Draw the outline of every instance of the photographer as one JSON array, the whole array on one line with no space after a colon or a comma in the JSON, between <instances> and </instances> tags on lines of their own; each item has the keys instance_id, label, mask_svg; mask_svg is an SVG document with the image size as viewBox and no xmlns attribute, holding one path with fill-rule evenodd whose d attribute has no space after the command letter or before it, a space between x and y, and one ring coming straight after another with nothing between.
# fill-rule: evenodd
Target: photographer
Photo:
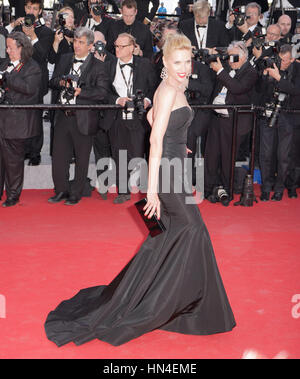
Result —
<instances>
[{"instance_id":1,"label":"photographer","mask_svg":"<svg viewBox=\"0 0 300 379\"><path fill-rule=\"evenodd\" d=\"M239 11L236 15L234 11L230 15L226 27L229 30L230 40L241 40L245 42L247 47L251 46L252 38L252 33L256 31L260 32L262 27L260 20L262 16L261 11L261 6L254 2L248 4L245 8L245 13Z\"/></svg>"},{"instance_id":2,"label":"photographer","mask_svg":"<svg viewBox=\"0 0 300 379\"><path fill-rule=\"evenodd\" d=\"M99 114L99 127L97 133L93 138L93 149L95 157L97 177L96 187L102 199L105 200L107 199L107 191L101 191L100 180L100 175L105 172L108 167L101 169L98 167L97 163L100 159L105 158L111 157L111 150L110 143L108 135L108 131L103 128L105 110L104 112L100 111ZM108 67L112 64L116 64L117 58L106 50L106 41L103 34L98 31L94 31L94 45L93 49L94 57L100 61ZM107 180L102 184L107 185Z\"/></svg>"},{"instance_id":3,"label":"photographer","mask_svg":"<svg viewBox=\"0 0 300 379\"><path fill-rule=\"evenodd\" d=\"M252 64L259 69L260 64L262 59L267 56L271 56L274 55L279 47L280 32L280 28L277 24L273 24L268 27L266 33L265 38L263 34L258 38L253 37L253 47L252 52L253 56L251 60Z\"/></svg>"},{"instance_id":4,"label":"photographer","mask_svg":"<svg viewBox=\"0 0 300 379\"><path fill-rule=\"evenodd\" d=\"M43 103L43 97L48 93L48 86L49 74L47 65L49 52L53 42L54 35L51 29L44 25L44 19L41 17L43 9L43 0L25 0L25 17L18 18L12 23L6 27L8 32L15 31L23 32L29 39L33 47L33 58L40 66L42 73L42 83L40 97L39 101L36 103ZM30 159L28 165L40 165L41 157L40 153L43 145L43 135L42 112L40 110L40 132L38 136L28 140L26 143L26 152L25 157Z\"/></svg>"},{"instance_id":5,"label":"photographer","mask_svg":"<svg viewBox=\"0 0 300 379\"><path fill-rule=\"evenodd\" d=\"M73 48L74 28L75 30L74 21L74 13L71 7L63 7L58 13L58 24L56 32L55 31L54 41L50 50L49 55L49 63L56 64L59 60L62 54L73 52Z\"/></svg>"},{"instance_id":6,"label":"photographer","mask_svg":"<svg viewBox=\"0 0 300 379\"><path fill-rule=\"evenodd\" d=\"M178 32L177 23L168 21L164 21L160 23L159 23L156 28L152 31L155 44L157 46L158 50L153 57L152 61L157 77L157 83L160 83L161 79L160 75L163 68L163 63L162 59L163 57L163 53L162 49L166 39L168 35L174 33Z\"/></svg>"},{"instance_id":7,"label":"photographer","mask_svg":"<svg viewBox=\"0 0 300 379\"><path fill-rule=\"evenodd\" d=\"M137 13L137 4L135 0L123 0L122 2L121 9L122 19L118 20L113 25L109 30L107 40L107 49L112 53L116 53L114 47L114 43L120 33L127 33L132 35L135 39L136 43L134 51L134 55L139 55L151 59L153 54L153 50L152 35L150 31L149 26L144 25L144 24L136 19Z\"/></svg>"},{"instance_id":8,"label":"photographer","mask_svg":"<svg viewBox=\"0 0 300 379\"><path fill-rule=\"evenodd\" d=\"M133 36L126 33L121 33L115 41L116 56L118 59L114 64L110 64L108 67L111 86L109 103L122 105L122 107L127 106L125 110L111 111L107 111L102 127L109 131L112 152L112 156L116 165L118 195L114 200L115 204L123 203L131 198L127 180L119 181L119 150L127 150L127 158L126 167L128 167L128 162L134 158L144 158L146 151L145 145L147 132L149 132L149 128L145 116L145 111L149 108L156 86L156 77L154 69L151 63L148 59L134 55L135 44L135 40ZM129 180L130 170L128 170L127 175Z\"/></svg>"},{"instance_id":9,"label":"photographer","mask_svg":"<svg viewBox=\"0 0 300 379\"><path fill-rule=\"evenodd\" d=\"M291 41L293 34L291 33L292 21L290 17L288 15L284 14L278 18L277 24L279 27L281 31L281 40L282 44L287 44L291 43Z\"/></svg>"},{"instance_id":10,"label":"photographer","mask_svg":"<svg viewBox=\"0 0 300 379\"><path fill-rule=\"evenodd\" d=\"M211 125L209 126L205 152L205 196L212 202L220 201L223 205L227 206L231 200L228 193L230 182L231 163L233 112L230 110L216 108L212 113ZM257 78L257 72L248 61L248 50L245 44L241 41L234 41L228 46L229 61L221 62L219 57L209 65L217 75L217 79L212 98L214 104L232 104L236 105L243 104L252 104L252 99L253 91ZM236 150L238 152L241 144L247 138L252 126L252 114L239 114L238 118ZM219 177L219 169L222 175Z\"/></svg>"},{"instance_id":11,"label":"photographer","mask_svg":"<svg viewBox=\"0 0 300 379\"><path fill-rule=\"evenodd\" d=\"M228 5L229 4L231 5L231 9L236 9L236 8L241 6L245 6L251 2L253 1L249 0L221 0L216 0L216 17L226 22L228 13L229 12ZM257 0L256 3L260 5L262 10L261 9L262 13L266 13L268 11L269 7L268 0Z\"/></svg>"},{"instance_id":12,"label":"photographer","mask_svg":"<svg viewBox=\"0 0 300 379\"><path fill-rule=\"evenodd\" d=\"M107 15L107 8L108 4L100 0L89 0L88 3L89 11L89 15L81 20L80 25L84 26L94 31L100 31L104 35L107 40L108 34L109 29L114 27L115 20Z\"/></svg>"},{"instance_id":13,"label":"photographer","mask_svg":"<svg viewBox=\"0 0 300 379\"><path fill-rule=\"evenodd\" d=\"M222 21L216 20L210 16L210 11L211 7L208 1L204 0L199 0L192 5L194 17L180 22L178 28L179 26L180 31L188 37L195 48L206 48L223 47L227 47L229 43L229 36L228 31Z\"/></svg>"},{"instance_id":14,"label":"photographer","mask_svg":"<svg viewBox=\"0 0 300 379\"><path fill-rule=\"evenodd\" d=\"M265 110L260 120L260 163L262 182L260 199L263 201L268 201L270 197L270 193L273 188L274 192L272 198L273 201L280 201L282 198L288 171L293 135L293 126L296 122L297 115L280 112L281 107L295 107L295 97L298 97L300 93L300 77L299 64L295 62L292 52L292 45L283 45L280 49L280 53L276 60L266 59L266 65L262 76L258 82L258 92L261 93L261 104L265 106ZM274 179L273 164L273 160L277 158L277 174ZM276 139L278 139L278 143L276 147Z\"/></svg>"},{"instance_id":15,"label":"photographer","mask_svg":"<svg viewBox=\"0 0 300 379\"><path fill-rule=\"evenodd\" d=\"M97 111L91 110L57 110L55 117L52 162L52 172L55 189L55 195L48 200L51 203L57 203L65 199L65 205L75 205L80 201L86 181L88 170L90 154L92 146L93 135L97 133L99 120ZM74 39L74 54L70 53L63 56L57 65L50 83L51 88L59 90L56 102L63 104L96 104L107 101L108 82L103 63L97 60L90 52L93 46L94 36L92 31L84 27L80 27L75 30ZM70 162L73 156L73 151L75 154L75 176L71 187L69 183L69 170Z\"/></svg>"},{"instance_id":16,"label":"photographer","mask_svg":"<svg viewBox=\"0 0 300 379\"><path fill-rule=\"evenodd\" d=\"M186 96L189 104L194 105L209 104L214 86L214 78L208 65L204 64L200 61L193 59L192 62L192 69L186 92ZM205 141L210 121L210 110L195 109L194 117L188 129L187 142L187 148L192 151L188 153L188 157L192 159L192 184L196 185L196 175L195 160L197 153L199 158L204 156L205 148ZM200 145L197 152L197 138Z\"/></svg>"},{"instance_id":17,"label":"photographer","mask_svg":"<svg viewBox=\"0 0 300 379\"><path fill-rule=\"evenodd\" d=\"M4 109L1 112L0 125L0 183L5 181L7 199L1 206L6 207L13 206L19 202L19 198L23 187L24 171L25 141L29 138L36 136L39 132L39 112L35 110L22 110ZM41 84L41 71L37 63L31 58L33 53L31 44L28 38L21 32L15 32L8 35L7 40L7 51L9 58L0 64L1 78L1 85L2 101L8 104L36 104L39 100L39 92Z\"/></svg>"}]
</instances>

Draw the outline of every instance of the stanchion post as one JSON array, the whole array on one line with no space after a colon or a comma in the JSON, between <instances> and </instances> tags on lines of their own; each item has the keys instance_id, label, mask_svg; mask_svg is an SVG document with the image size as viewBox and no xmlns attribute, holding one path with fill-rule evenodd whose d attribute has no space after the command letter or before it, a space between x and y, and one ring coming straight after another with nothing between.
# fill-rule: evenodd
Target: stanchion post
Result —
<instances>
[{"instance_id":1,"label":"stanchion post","mask_svg":"<svg viewBox=\"0 0 300 379\"><path fill-rule=\"evenodd\" d=\"M250 171L250 175L254 178L254 174L255 158L255 145L257 126L257 113L255 108L252 108L253 120L252 140L251 151L251 155L250 168L249 166Z\"/></svg>"},{"instance_id":2,"label":"stanchion post","mask_svg":"<svg viewBox=\"0 0 300 379\"><path fill-rule=\"evenodd\" d=\"M233 199L234 183L235 160L236 158L236 150L237 130L238 110L235 106L233 109L233 113L232 132L232 143L231 160L231 164L230 183L230 191L229 189L230 194L229 194L231 199Z\"/></svg>"}]
</instances>

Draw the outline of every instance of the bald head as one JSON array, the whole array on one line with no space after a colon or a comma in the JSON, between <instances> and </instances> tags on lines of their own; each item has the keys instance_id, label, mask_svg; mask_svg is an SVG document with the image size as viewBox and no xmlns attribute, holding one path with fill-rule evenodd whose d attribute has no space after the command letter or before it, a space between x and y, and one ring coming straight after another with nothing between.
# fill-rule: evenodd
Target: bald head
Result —
<instances>
[{"instance_id":1,"label":"bald head","mask_svg":"<svg viewBox=\"0 0 300 379\"><path fill-rule=\"evenodd\" d=\"M292 22L291 18L287 15L284 15L280 16L277 23L281 30L281 36L283 37L287 35L290 31L292 23Z\"/></svg>"},{"instance_id":2,"label":"bald head","mask_svg":"<svg viewBox=\"0 0 300 379\"><path fill-rule=\"evenodd\" d=\"M94 31L94 42L100 41L104 43L105 45L106 43L105 37L103 33L99 31Z\"/></svg>"},{"instance_id":3,"label":"bald head","mask_svg":"<svg viewBox=\"0 0 300 379\"><path fill-rule=\"evenodd\" d=\"M281 31L280 27L276 24L272 24L267 28L266 39L267 42L276 41L280 39L281 35Z\"/></svg>"}]
</instances>

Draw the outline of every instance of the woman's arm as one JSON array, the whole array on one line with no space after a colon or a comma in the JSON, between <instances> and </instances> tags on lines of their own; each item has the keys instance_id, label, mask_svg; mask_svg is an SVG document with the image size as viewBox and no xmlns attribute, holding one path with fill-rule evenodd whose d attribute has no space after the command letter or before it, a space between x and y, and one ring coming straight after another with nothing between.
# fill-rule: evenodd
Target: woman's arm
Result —
<instances>
[{"instance_id":1,"label":"woman's arm","mask_svg":"<svg viewBox=\"0 0 300 379\"><path fill-rule=\"evenodd\" d=\"M176 97L176 89L168 86L161 87L154 100L154 104L152 114L153 120L152 129L150 137L150 150L149 163L148 180L147 203L144 208L146 216L147 214L150 219L156 211L157 217L160 218L160 202L157 194L159 171L162 153L163 139L168 125L169 119Z\"/></svg>"}]
</instances>

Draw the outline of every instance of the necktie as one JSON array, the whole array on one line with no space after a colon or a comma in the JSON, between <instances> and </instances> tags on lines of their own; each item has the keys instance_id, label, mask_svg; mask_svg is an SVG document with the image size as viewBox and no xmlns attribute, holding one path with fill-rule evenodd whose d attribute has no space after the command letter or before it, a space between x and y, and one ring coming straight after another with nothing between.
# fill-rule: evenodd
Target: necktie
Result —
<instances>
[{"instance_id":1,"label":"necktie","mask_svg":"<svg viewBox=\"0 0 300 379\"><path fill-rule=\"evenodd\" d=\"M133 64L131 63L127 63L123 64L120 64L120 68L122 69L126 66L128 66L132 68L133 68Z\"/></svg>"},{"instance_id":2,"label":"necktie","mask_svg":"<svg viewBox=\"0 0 300 379\"><path fill-rule=\"evenodd\" d=\"M131 34L132 34L132 26L130 25L126 25L125 30L126 33Z\"/></svg>"},{"instance_id":3,"label":"necktie","mask_svg":"<svg viewBox=\"0 0 300 379\"><path fill-rule=\"evenodd\" d=\"M77 59L75 58L73 63L82 63L85 61L83 60Z\"/></svg>"},{"instance_id":4,"label":"necktie","mask_svg":"<svg viewBox=\"0 0 300 379\"><path fill-rule=\"evenodd\" d=\"M196 25L197 29L201 28L205 28L208 26L206 25Z\"/></svg>"}]
</instances>

